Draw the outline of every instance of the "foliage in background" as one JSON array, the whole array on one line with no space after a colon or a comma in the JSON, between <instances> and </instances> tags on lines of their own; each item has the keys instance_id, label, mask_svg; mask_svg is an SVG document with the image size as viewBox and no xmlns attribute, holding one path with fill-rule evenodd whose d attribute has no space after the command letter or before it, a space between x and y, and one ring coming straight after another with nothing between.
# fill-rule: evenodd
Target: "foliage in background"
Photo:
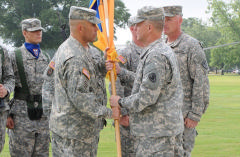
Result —
<instances>
[{"instance_id":1,"label":"foliage in background","mask_svg":"<svg viewBox=\"0 0 240 157\"><path fill-rule=\"evenodd\" d=\"M79 6L88 7L89 3L89 0L13 0L1 0L0 9L0 33L2 37L6 43L12 43L17 47L21 45L24 41L21 30L20 23L23 19L35 17L40 19L42 22L42 26L47 30L43 35L43 40L48 42L41 42L41 47L45 49L49 49L56 48L64 41L60 26L66 23L66 31L67 37L69 34L68 19L68 15L70 7L74 5ZM130 16L130 13L121 0L115 0L115 21L116 26L124 28L127 21Z\"/></svg>"},{"instance_id":2,"label":"foliage in background","mask_svg":"<svg viewBox=\"0 0 240 157\"><path fill-rule=\"evenodd\" d=\"M207 0L209 5L208 6L208 12L212 14L211 20L213 25L213 27L217 28L218 31L221 32L221 36L217 41L216 45L218 45L235 42L239 42L240 40L240 0L233 0L226 2L222 0ZM210 65L218 68L227 70L228 69L236 66L240 67L240 46L239 44L237 45L219 48L211 50L211 60Z\"/></svg>"}]
</instances>

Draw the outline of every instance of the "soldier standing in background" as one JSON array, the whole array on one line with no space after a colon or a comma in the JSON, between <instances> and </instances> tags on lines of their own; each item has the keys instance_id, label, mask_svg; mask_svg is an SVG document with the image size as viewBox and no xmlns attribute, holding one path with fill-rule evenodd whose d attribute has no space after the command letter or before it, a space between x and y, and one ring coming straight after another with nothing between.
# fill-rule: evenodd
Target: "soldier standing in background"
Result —
<instances>
[{"instance_id":1,"label":"soldier standing in background","mask_svg":"<svg viewBox=\"0 0 240 157\"><path fill-rule=\"evenodd\" d=\"M134 83L131 95L127 97L121 98L118 96L111 96L110 103L112 107L120 106L129 110L130 124L131 134L135 136L136 140L134 144L135 148L136 156L155 156L159 157L172 156L177 156L182 157L183 153L182 144L183 120L181 109L183 96L181 82L176 58L172 50L162 41L161 36L164 24L164 13L163 8L157 8L149 6L139 9L138 11L136 20L134 20L137 38L144 46L144 50L140 55L140 59L136 74L136 79L132 78L131 80L135 80Z\"/></svg>"},{"instance_id":2,"label":"soldier standing in background","mask_svg":"<svg viewBox=\"0 0 240 157\"><path fill-rule=\"evenodd\" d=\"M166 42L173 50L178 60L179 67L183 90L184 95L182 112L183 112L185 128L184 127L183 138L184 157L190 157L192 149L193 149L197 132L195 128L200 120L202 115L206 110L208 106L209 102L209 82L207 74L208 72L208 64L203 50L199 41L181 31L182 17L182 6L164 6L165 17L165 21L164 32L167 36Z\"/></svg>"},{"instance_id":3,"label":"soldier standing in background","mask_svg":"<svg viewBox=\"0 0 240 157\"><path fill-rule=\"evenodd\" d=\"M128 21L128 26L131 32L132 36L132 42L128 43L126 47L118 51L118 54L122 56L126 59L126 62L117 64L116 69L118 74L124 71L124 73L130 73L135 74L136 72L139 61L139 59L142 49L143 45L137 39L136 32L134 29L134 18L136 17L130 17ZM129 119L128 111L126 109L122 109L121 112L122 117L120 119L120 128L121 146L122 156L125 157L135 157L136 155L135 151L134 150L134 136L130 134ZM132 88L128 86L124 86L124 82L123 81L121 85L119 78L117 78L116 84L116 88L117 94L121 97L126 97L131 95ZM109 85L109 89L111 90L111 88Z\"/></svg>"},{"instance_id":4,"label":"soldier standing in background","mask_svg":"<svg viewBox=\"0 0 240 157\"><path fill-rule=\"evenodd\" d=\"M43 111L42 106L42 95L43 73L46 68L48 64L49 58L48 56L44 55L40 48L39 44L42 40L42 30L44 30L41 26L41 20L34 18L30 19L26 19L21 22L22 28L22 32L25 39L25 43L19 48L11 53L11 57L15 79L14 103L10 110L7 122L7 126L9 129L9 143L10 155L13 157L25 156L28 157L42 156L49 157L49 124L46 116L41 115Z\"/></svg>"},{"instance_id":5,"label":"soldier standing in background","mask_svg":"<svg viewBox=\"0 0 240 157\"><path fill-rule=\"evenodd\" d=\"M15 83L13 70L9 56L9 55L1 46L0 49L0 61L1 59L0 66L0 81L1 79L0 86L0 154L4 146L5 140L6 124L8 113L9 108L8 103L9 97L11 92L13 92Z\"/></svg>"},{"instance_id":6,"label":"soldier standing in background","mask_svg":"<svg viewBox=\"0 0 240 157\"><path fill-rule=\"evenodd\" d=\"M99 103L98 88L99 88L98 81L98 76L99 72L106 74L105 66L104 62L100 62L96 67L91 51L98 51L88 44L96 39L97 32L97 28L96 24L101 23L100 19L96 18L96 11L87 8L72 6L69 14L70 36L58 49L55 56L55 67L54 74L55 92L54 101L51 112L50 121L50 128L52 132L52 146L53 156L82 156L95 157L97 153L99 131L98 123L100 118L119 118L120 112L118 108L109 109L101 103Z\"/></svg>"},{"instance_id":7,"label":"soldier standing in background","mask_svg":"<svg viewBox=\"0 0 240 157\"><path fill-rule=\"evenodd\" d=\"M48 65L48 66L45 70L43 75L44 79L44 82L42 86L42 99L43 113L47 118L48 116L48 120L50 119L50 115L52 106L52 103L54 103L54 88L55 90L54 83L54 79L55 61L55 56L54 56Z\"/></svg>"}]
</instances>

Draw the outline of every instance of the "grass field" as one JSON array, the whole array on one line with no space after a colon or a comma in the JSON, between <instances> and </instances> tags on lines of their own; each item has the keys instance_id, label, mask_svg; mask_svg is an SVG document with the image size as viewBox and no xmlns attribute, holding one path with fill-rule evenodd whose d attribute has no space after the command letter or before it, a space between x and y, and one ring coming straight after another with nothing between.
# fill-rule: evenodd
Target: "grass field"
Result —
<instances>
[{"instance_id":1,"label":"grass field","mask_svg":"<svg viewBox=\"0 0 240 157\"><path fill-rule=\"evenodd\" d=\"M192 153L192 157L240 157L240 93L240 76L219 76L209 75L210 83L210 104L207 112L203 115L202 119L197 128L199 134L196 140L195 148ZM116 146L114 136L114 128L115 127L111 126L112 121L108 119L108 125L101 133L98 152L98 157L116 157L117 155ZM6 141L4 149L0 157L10 157L8 147L8 137L6 137Z\"/></svg>"}]
</instances>

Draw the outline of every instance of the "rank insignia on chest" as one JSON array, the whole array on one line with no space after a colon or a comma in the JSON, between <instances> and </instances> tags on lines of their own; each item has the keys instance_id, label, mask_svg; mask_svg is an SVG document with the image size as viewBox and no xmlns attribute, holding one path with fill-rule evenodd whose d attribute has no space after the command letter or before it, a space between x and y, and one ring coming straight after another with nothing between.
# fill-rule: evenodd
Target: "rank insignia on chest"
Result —
<instances>
[{"instance_id":1,"label":"rank insignia on chest","mask_svg":"<svg viewBox=\"0 0 240 157\"><path fill-rule=\"evenodd\" d=\"M128 61L121 55L120 54L117 58L117 60L118 60L123 64L124 64Z\"/></svg>"},{"instance_id":2,"label":"rank insignia on chest","mask_svg":"<svg viewBox=\"0 0 240 157\"><path fill-rule=\"evenodd\" d=\"M53 69L51 68L49 68L47 72L48 77L49 76L53 73Z\"/></svg>"},{"instance_id":3,"label":"rank insignia on chest","mask_svg":"<svg viewBox=\"0 0 240 157\"><path fill-rule=\"evenodd\" d=\"M148 75L149 80L154 83L156 82L156 74L154 73L152 73Z\"/></svg>"},{"instance_id":4,"label":"rank insignia on chest","mask_svg":"<svg viewBox=\"0 0 240 157\"><path fill-rule=\"evenodd\" d=\"M56 62L52 61L49 63L49 67L54 70L55 70L55 63Z\"/></svg>"},{"instance_id":5,"label":"rank insignia on chest","mask_svg":"<svg viewBox=\"0 0 240 157\"><path fill-rule=\"evenodd\" d=\"M37 56L38 56L38 49L33 49L34 55Z\"/></svg>"},{"instance_id":6,"label":"rank insignia on chest","mask_svg":"<svg viewBox=\"0 0 240 157\"><path fill-rule=\"evenodd\" d=\"M82 73L89 79L90 79L90 75L89 71L85 68L83 68Z\"/></svg>"}]
</instances>

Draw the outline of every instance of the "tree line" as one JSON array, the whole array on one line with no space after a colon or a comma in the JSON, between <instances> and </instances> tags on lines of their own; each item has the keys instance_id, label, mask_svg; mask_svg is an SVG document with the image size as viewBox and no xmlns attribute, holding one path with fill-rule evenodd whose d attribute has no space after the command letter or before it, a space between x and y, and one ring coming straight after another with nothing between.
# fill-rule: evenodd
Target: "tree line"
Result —
<instances>
[{"instance_id":1,"label":"tree line","mask_svg":"<svg viewBox=\"0 0 240 157\"><path fill-rule=\"evenodd\" d=\"M6 43L10 43L17 47L21 45L24 41L21 31L20 22L24 19L34 17L38 18L42 21L42 25L46 30L43 37L43 41L49 41L41 43L42 49L56 49L64 40L63 28L65 31L67 36L69 35L68 16L70 6L74 5L88 7L89 3L89 0L13 0L1 0L0 9L0 35ZM211 14L211 17L209 21L203 21L197 18L188 18L183 20L182 27L183 31L199 40L204 48L236 42L240 41L240 0L234 0L226 2L222 0L207 0L208 6L207 13ZM215 68L224 70L233 69L240 66L240 44L236 44L207 50L205 52L211 70ZM114 22L116 27L125 28L130 14L122 0L115 0L115 20ZM54 51L50 51L50 53L54 53Z\"/></svg>"}]
</instances>

